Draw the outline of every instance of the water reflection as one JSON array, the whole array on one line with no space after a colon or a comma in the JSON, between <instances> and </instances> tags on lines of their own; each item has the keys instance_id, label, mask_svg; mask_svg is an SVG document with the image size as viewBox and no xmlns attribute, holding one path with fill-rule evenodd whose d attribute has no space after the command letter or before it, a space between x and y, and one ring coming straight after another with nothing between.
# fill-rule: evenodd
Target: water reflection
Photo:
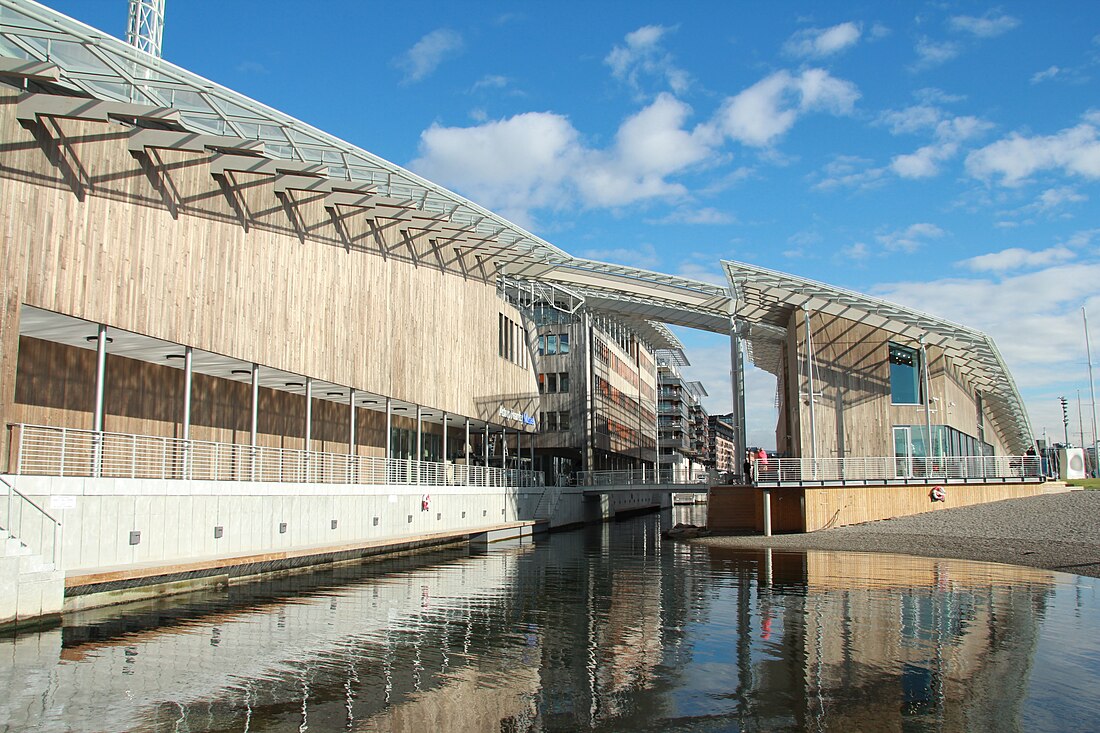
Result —
<instances>
[{"instance_id":1,"label":"water reflection","mask_svg":"<svg viewBox=\"0 0 1100 733\"><path fill-rule=\"evenodd\" d=\"M1100 714L1097 580L1010 566L866 554L738 552L661 542L660 529L673 521L667 513L555 535L543 541L403 557L199 595L76 615L60 630L0 640L0 683L9 693L0 703L0 730L88 731L575 730L1086 730Z\"/></svg>"}]
</instances>

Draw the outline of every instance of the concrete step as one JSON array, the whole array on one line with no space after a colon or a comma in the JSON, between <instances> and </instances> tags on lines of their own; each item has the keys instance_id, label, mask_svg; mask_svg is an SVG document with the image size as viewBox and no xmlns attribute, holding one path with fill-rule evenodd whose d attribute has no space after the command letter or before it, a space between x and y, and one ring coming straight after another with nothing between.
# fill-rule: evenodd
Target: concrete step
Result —
<instances>
[{"instance_id":1,"label":"concrete step","mask_svg":"<svg viewBox=\"0 0 1100 733\"><path fill-rule=\"evenodd\" d=\"M35 554L19 555L20 570L20 574L35 573L54 570L54 565L52 561L45 560L42 556Z\"/></svg>"}]
</instances>

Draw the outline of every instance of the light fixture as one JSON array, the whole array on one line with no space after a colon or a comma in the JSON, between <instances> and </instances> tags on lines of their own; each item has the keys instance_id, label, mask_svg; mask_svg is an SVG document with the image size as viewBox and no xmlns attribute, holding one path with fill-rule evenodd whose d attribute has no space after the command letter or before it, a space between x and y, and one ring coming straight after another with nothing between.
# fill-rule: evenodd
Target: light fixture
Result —
<instances>
[{"instance_id":1,"label":"light fixture","mask_svg":"<svg viewBox=\"0 0 1100 733\"><path fill-rule=\"evenodd\" d=\"M286 382L285 385L287 387L303 387L304 385L303 383L297 382Z\"/></svg>"},{"instance_id":2,"label":"light fixture","mask_svg":"<svg viewBox=\"0 0 1100 733\"><path fill-rule=\"evenodd\" d=\"M327 396L334 397L342 397L344 393L340 392L329 392L328 391Z\"/></svg>"},{"instance_id":3,"label":"light fixture","mask_svg":"<svg viewBox=\"0 0 1100 733\"><path fill-rule=\"evenodd\" d=\"M90 343L98 342L98 338L97 334L92 336L87 336L86 341ZM113 338L108 335L105 339L106 343L113 343Z\"/></svg>"},{"instance_id":4,"label":"light fixture","mask_svg":"<svg viewBox=\"0 0 1100 733\"><path fill-rule=\"evenodd\" d=\"M251 375L253 371L244 369L233 369L231 373L234 375Z\"/></svg>"},{"instance_id":5,"label":"light fixture","mask_svg":"<svg viewBox=\"0 0 1100 733\"><path fill-rule=\"evenodd\" d=\"M182 360L186 358L184 354L169 354L164 358L171 360Z\"/></svg>"}]
</instances>

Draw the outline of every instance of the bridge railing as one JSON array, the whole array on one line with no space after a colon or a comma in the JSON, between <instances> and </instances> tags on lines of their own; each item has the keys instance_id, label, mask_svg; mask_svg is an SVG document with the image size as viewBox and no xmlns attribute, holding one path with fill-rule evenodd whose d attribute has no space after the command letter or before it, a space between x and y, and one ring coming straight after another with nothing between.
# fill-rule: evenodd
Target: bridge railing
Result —
<instances>
[{"instance_id":1,"label":"bridge railing","mask_svg":"<svg viewBox=\"0 0 1100 733\"><path fill-rule=\"evenodd\" d=\"M432 462L181 439L164 437L17 424L12 425L10 470L15 474L86 477L316 483L450 485L517 487L544 485L543 472L439 462Z\"/></svg>"},{"instance_id":2,"label":"bridge railing","mask_svg":"<svg viewBox=\"0 0 1100 733\"><path fill-rule=\"evenodd\" d=\"M581 471L576 474L576 484L582 486L665 485L671 484L699 486L704 491L707 484L713 482L717 475L707 470L695 470L663 469L655 471L651 469L633 469L631 470L599 471Z\"/></svg>"},{"instance_id":3,"label":"bridge railing","mask_svg":"<svg viewBox=\"0 0 1100 733\"><path fill-rule=\"evenodd\" d=\"M756 483L763 484L839 483L906 482L914 483L926 481L973 481L1042 480L1042 468L1039 456L1023 456L899 457L791 458L770 459L766 468L756 463Z\"/></svg>"}]
</instances>

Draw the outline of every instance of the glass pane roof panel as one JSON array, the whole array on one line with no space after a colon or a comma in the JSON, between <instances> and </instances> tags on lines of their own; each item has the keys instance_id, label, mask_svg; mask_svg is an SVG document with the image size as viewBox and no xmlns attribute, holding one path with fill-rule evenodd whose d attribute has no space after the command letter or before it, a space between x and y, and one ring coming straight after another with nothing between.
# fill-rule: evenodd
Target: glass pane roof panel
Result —
<instances>
[{"instance_id":1,"label":"glass pane roof panel","mask_svg":"<svg viewBox=\"0 0 1100 733\"><path fill-rule=\"evenodd\" d=\"M80 81L89 88L97 90L99 96L125 102L131 102L139 104L147 104L155 106L160 106L159 102L150 99L139 90L135 90L129 83L104 81L92 78L85 78Z\"/></svg>"},{"instance_id":2,"label":"glass pane roof panel","mask_svg":"<svg viewBox=\"0 0 1100 733\"><path fill-rule=\"evenodd\" d=\"M4 36L0 36L0 55L12 58L30 59L32 56L22 48L16 45Z\"/></svg>"},{"instance_id":3,"label":"glass pane roof panel","mask_svg":"<svg viewBox=\"0 0 1100 733\"><path fill-rule=\"evenodd\" d=\"M290 160L295 158L293 149L288 145L281 145L269 143L265 145L265 151L268 155L270 157L278 158L286 160Z\"/></svg>"},{"instance_id":4,"label":"glass pane roof panel","mask_svg":"<svg viewBox=\"0 0 1100 733\"><path fill-rule=\"evenodd\" d=\"M0 6L0 20L4 25L8 25L26 29L32 29L51 30L48 26L23 14L11 8Z\"/></svg>"},{"instance_id":5,"label":"glass pane roof panel","mask_svg":"<svg viewBox=\"0 0 1100 733\"><path fill-rule=\"evenodd\" d=\"M57 40L53 40L50 46L50 58L57 61L67 69L74 71L81 71L114 75L113 70L100 59L88 50L83 44Z\"/></svg>"},{"instance_id":6,"label":"glass pane roof panel","mask_svg":"<svg viewBox=\"0 0 1100 733\"><path fill-rule=\"evenodd\" d=\"M212 95L211 99L215 107L228 117L240 117L254 119L258 118L258 114L243 106L234 103L220 97Z\"/></svg>"},{"instance_id":7,"label":"glass pane roof panel","mask_svg":"<svg viewBox=\"0 0 1100 733\"><path fill-rule=\"evenodd\" d=\"M213 111L211 107L199 93L190 90L168 89L162 89L160 92L162 96L166 96L171 106L182 111L195 111L208 113Z\"/></svg>"},{"instance_id":8,"label":"glass pane roof panel","mask_svg":"<svg viewBox=\"0 0 1100 733\"><path fill-rule=\"evenodd\" d=\"M187 128L193 128L219 135L226 134L224 121L219 118L212 117L195 114L184 114L180 116Z\"/></svg>"}]
</instances>

